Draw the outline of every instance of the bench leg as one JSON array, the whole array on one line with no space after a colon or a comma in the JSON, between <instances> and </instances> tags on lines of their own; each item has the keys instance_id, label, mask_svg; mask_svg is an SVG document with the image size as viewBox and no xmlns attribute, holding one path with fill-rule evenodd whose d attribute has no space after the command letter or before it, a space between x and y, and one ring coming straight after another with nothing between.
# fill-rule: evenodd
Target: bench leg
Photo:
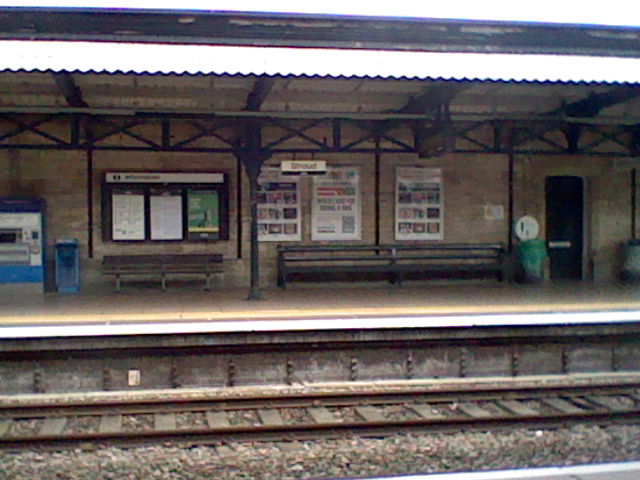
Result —
<instances>
[{"instance_id":1,"label":"bench leg","mask_svg":"<svg viewBox=\"0 0 640 480\"><path fill-rule=\"evenodd\" d=\"M210 273L206 273L206 284L204 288L205 291L209 291L211 290Z\"/></svg>"},{"instance_id":2,"label":"bench leg","mask_svg":"<svg viewBox=\"0 0 640 480\"><path fill-rule=\"evenodd\" d=\"M115 278L116 284L116 291L118 294L121 290L121 288L120 275L117 274Z\"/></svg>"},{"instance_id":3,"label":"bench leg","mask_svg":"<svg viewBox=\"0 0 640 480\"><path fill-rule=\"evenodd\" d=\"M165 291L166 291L166 277L164 273L162 273L161 276L161 280L162 290Z\"/></svg>"}]
</instances>

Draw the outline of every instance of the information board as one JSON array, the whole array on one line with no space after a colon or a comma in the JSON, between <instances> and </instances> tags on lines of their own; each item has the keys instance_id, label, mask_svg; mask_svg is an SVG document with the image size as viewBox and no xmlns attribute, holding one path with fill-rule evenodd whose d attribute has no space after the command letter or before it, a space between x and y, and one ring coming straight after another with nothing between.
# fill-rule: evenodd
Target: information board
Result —
<instances>
[{"instance_id":1,"label":"information board","mask_svg":"<svg viewBox=\"0 0 640 480\"><path fill-rule=\"evenodd\" d=\"M190 240L196 240L213 238L217 238L220 232L219 217L219 196L217 191L213 190L188 190L187 194L188 208L188 236Z\"/></svg>"},{"instance_id":2,"label":"information board","mask_svg":"<svg viewBox=\"0 0 640 480\"><path fill-rule=\"evenodd\" d=\"M258 237L260 241L301 241L301 219L299 177L283 176L278 168L264 168L258 180L257 202L258 206Z\"/></svg>"},{"instance_id":3,"label":"information board","mask_svg":"<svg viewBox=\"0 0 640 480\"><path fill-rule=\"evenodd\" d=\"M162 193L150 196L150 220L151 240L183 240L183 234L182 196L180 192L175 193L171 192Z\"/></svg>"},{"instance_id":4,"label":"information board","mask_svg":"<svg viewBox=\"0 0 640 480\"><path fill-rule=\"evenodd\" d=\"M361 236L361 214L359 176L359 167L329 167L325 175L313 177L312 218L312 240L359 240Z\"/></svg>"},{"instance_id":5,"label":"information board","mask_svg":"<svg viewBox=\"0 0 640 480\"><path fill-rule=\"evenodd\" d=\"M117 241L145 240L145 225L144 194L121 192L112 194L111 200L112 212L111 211L112 227L112 240Z\"/></svg>"},{"instance_id":6,"label":"information board","mask_svg":"<svg viewBox=\"0 0 640 480\"><path fill-rule=\"evenodd\" d=\"M443 205L442 172L440 168L406 167L396 167L396 197L395 236L396 240L440 240L444 238L443 226L444 222Z\"/></svg>"}]
</instances>

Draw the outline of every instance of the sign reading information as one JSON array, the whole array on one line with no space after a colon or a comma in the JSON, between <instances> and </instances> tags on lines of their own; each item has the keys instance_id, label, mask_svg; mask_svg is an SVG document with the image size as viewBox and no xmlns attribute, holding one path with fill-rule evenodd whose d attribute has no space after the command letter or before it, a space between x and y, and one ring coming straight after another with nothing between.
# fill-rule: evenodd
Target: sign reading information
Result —
<instances>
[{"instance_id":1,"label":"sign reading information","mask_svg":"<svg viewBox=\"0 0 640 480\"><path fill-rule=\"evenodd\" d=\"M359 183L359 167L329 167L325 175L313 177L312 220L312 240L359 240L361 236L361 213Z\"/></svg>"},{"instance_id":2,"label":"sign reading information","mask_svg":"<svg viewBox=\"0 0 640 480\"><path fill-rule=\"evenodd\" d=\"M258 180L257 202L258 228L258 237L260 241L301 241L301 224L299 181L298 177L283 176L278 168L264 168Z\"/></svg>"},{"instance_id":3,"label":"sign reading information","mask_svg":"<svg viewBox=\"0 0 640 480\"><path fill-rule=\"evenodd\" d=\"M405 167L396 167L396 207L395 236L396 240L443 240L443 206L442 173L440 168Z\"/></svg>"}]
</instances>

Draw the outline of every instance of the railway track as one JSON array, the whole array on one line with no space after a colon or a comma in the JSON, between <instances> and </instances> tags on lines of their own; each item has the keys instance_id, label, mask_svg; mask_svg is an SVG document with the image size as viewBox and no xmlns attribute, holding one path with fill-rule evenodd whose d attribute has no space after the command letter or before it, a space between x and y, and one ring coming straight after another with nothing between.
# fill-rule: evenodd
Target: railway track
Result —
<instances>
[{"instance_id":1,"label":"railway track","mask_svg":"<svg viewBox=\"0 0 640 480\"><path fill-rule=\"evenodd\" d=\"M94 448L98 445L113 444L124 446L168 441L183 444L199 444L249 440L271 441L341 436L345 435L382 436L403 432L451 431L519 427L542 428L559 427L582 422L593 424L632 423L640 421L640 384L634 382L613 385L504 387L465 391L434 391L415 389L408 391L360 391L356 393L301 393L277 396L265 395L248 398L228 398L161 400L117 400L59 405L31 404L6 404L0 407L0 449L18 449L39 447L58 448Z\"/></svg>"}]
</instances>

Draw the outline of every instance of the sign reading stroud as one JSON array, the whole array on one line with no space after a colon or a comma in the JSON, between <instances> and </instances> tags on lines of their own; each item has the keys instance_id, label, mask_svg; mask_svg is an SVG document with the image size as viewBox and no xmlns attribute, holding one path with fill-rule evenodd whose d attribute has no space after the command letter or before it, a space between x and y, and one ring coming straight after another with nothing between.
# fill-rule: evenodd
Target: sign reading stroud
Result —
<instances>
[{"instance_id":1,"label":"sign reading stroud","mask_svg":"<svg viewBox=\"0 0 640 480\"><path fill-rule=\"evenodd\" d=\"M290 160L290 161L281 161L281 170L282 174L287 175L314 174L326 174L326 161L320 160Z\"/></svg>"},{"instance_id":2,"label":"sign reading stroud","mask_svg":"<svg viewBox=\"0 0 640 480\"><path fill-rule=\"evenodd\" d=\"M313 177L312 218L312 240L361 240L361 215L359 173L358 167L329 167L325 175Z\"/></svg>"},{"instance_id":3,"label":"sign reading stroud","mask_svg":"<svg viewBox=\"0 0 640 480\"><path fill-rule=\"evenodd\" d=\"M299 177L284 177L278 168L263 168L258 180L257 201L258 207L257 211L258 219L258 237L260 241L301 241L301 223Z\"/></svg>"},{"instance_id":4,"label":"sign reading stroud","mask_svg":"<svg viewBox=\"0 0 640 480\"><path fill-rule=\"evenodd\" d=\"M407 167L396 167L396 202L395 236L396 240L443 240L443 204L442 173L440 168Z\"/></svg>"}]
</instances>

